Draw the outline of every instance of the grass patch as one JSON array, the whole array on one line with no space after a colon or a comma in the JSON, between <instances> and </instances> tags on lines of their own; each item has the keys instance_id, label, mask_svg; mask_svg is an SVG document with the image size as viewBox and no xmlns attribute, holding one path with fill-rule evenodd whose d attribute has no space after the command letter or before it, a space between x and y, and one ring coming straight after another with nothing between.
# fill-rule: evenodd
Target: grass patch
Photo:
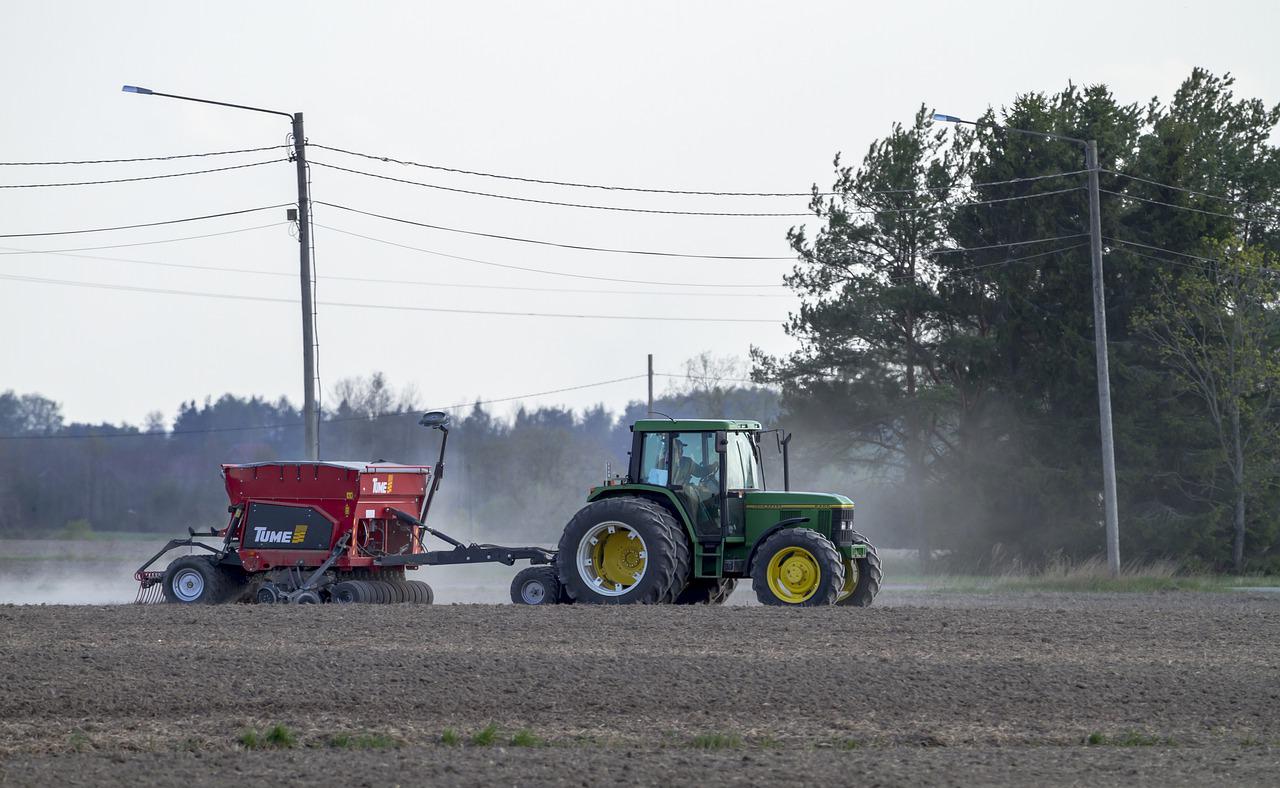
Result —
<instances>
[{"instance_id":1,"label":"grass patch","mask_svg":"<svg viewBox=\"0 0 1280 788\"><path fill-rule=\"evenodd\" d=\"M375 733L352 734L344 733L330 737L328 744L331 748L363 750L375 750L392 749L399 746L398 742L385 734Z\"/></svg>"},{"instance_id":2,"label":"grass patch","mask_svg":"<svg viewBox=\"0 0 1280 788\"><path fill-rule=\"evenodd\" d=\"M490 746L495 742L498 732L497 726L493 722L471 736L471 744L477 746Z\"/></svg>"},{"instance_id":3,"label":"grass patch","mask_svg":"<svg viewBox=\"0 0 1280 788\"><path fill-rule=\"evenodd\" d=\"M296 746L296 737L288 728L281 724L276 724L263 733L253 728L246 730L239 736L239 743L247 749L288 749Z\"/></svg>"},{"instance_id":4,"label":"grass patch","mask_svg":"<svg viewBox=\"0 0 1280 788\"><path fill-rule=\"evenodd\" d=\"M864 745L862 741L850 738L837 741L836 748L842 750L852 750L862 748Z\"/></svg>"},{"instance_id":5,"label":"grass patch","mask_svg":"<svg viewBox=\"0 0 1280 788\"><path fill-rule=\"evenodd\" d=\"M1086 737L1085 744L1091 746L1140 747L1165 746L1176 746L1175 742L1167 737L1159 737L1133 730L1129 730L1116 736L1108 736L1096 731L1092 732Z\"/></svg>"},{"instance_id":6,"label":"grass patch","mask_svg":"<svg viewBox=\"0 0 1280 788\"><path fill-rule=\"evenodd\" d=\"M709 733L696 735L690 742L691 747L697 749L710 750L733 749L741 747L743 743L742 738L736 734Z\"/></svg>"},{"instance_id":7,"label":"grass patch","mask_svg":"<svg viewBox=\"0 0 1280 788\"><path fill-rule=\"evenodd\" d=\"M68 735L67 740L68 746L76 752L82 752L91 747L91 741L87 734L82 731L74 731Z\"/></svg>"},{"instance_id":8,"label":"grass patch","mask_svg":"<svg viewBox=\"0 0 1280 788\"><path fill-rule=\"evenodd\" d=\"M511 746L520 747L538 747L543 745L543 741L527 729L521 729L514 734L510 740Z\"/></svg>"},{"instance_id":9,"label":"grass patch","mask_svg":"<svg viewBox=\"0 0 1280 788\"><path fill-rule=\"evenodd\" d=\"M453 728L447 728L442 731L440 738L440 743L449 746L458 746L462 744L462 738L458 732Z\"/></svg>"}]
</instances>

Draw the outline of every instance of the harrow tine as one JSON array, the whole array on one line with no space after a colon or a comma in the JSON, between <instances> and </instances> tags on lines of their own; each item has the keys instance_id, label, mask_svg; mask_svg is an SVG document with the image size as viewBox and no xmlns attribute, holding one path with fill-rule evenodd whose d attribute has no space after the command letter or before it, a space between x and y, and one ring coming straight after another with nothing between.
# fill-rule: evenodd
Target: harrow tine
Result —
<instances>
[{"instance_id":1,"label":"harrow tine","mask_svg":"<svg viewBox=\"0 0 1280 788\"><path fill-rule=\"evenodd\" d=\"M162 572L149 572L139 571L134 577L141 583L134 604L154 604L163 602L163 593L161 584Z\"/></svg>"}]
</instances>

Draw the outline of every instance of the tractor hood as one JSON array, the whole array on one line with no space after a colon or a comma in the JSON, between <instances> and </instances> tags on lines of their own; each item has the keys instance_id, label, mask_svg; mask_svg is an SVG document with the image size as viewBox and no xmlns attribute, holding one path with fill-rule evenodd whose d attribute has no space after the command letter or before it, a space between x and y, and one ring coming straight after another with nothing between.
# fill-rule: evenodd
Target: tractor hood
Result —
<instances>
[{"instance_id":1,"label":"tractor hood","mask_svg":"<svg viewBox=\"0 0 1280 788\"><path fill-rule=\"evenodd\" d=\"M747 492L745 499L745 508L749 510L756 509L787 510L828 509L851 509L855 506L852 500L842 495L826 493L795 491L786 492L780 491L761 491L757 492Z\"/></svg>"}]
</instances>

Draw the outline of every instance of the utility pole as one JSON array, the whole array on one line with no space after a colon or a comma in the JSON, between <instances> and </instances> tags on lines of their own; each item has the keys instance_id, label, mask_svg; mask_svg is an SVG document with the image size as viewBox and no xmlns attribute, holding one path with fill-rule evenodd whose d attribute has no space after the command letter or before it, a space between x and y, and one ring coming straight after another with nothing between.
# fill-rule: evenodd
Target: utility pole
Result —
<instances>
[{"instance_id":1,"label":"utility pole","mask_svg":"<svg viewBox=\"0 0 1280 788\"><path fill-rule=\"evenodd\" d=\"M1095 139L1085 143L1085 149L1089 202L1089 227L1092 274L1095 340L1095 351L1101 435L1104 491L1105 532L1108 566L1112 576L1118 575L1121 567L1119 551L1117 489L1109 376L1109 364L1107 338L1100 216L1099 169Z\"/></svg>"},{"instance_id":2,"label":"utility pole","mask_svg":"<svg viewBox=\"0 0 1280 788\"><path fill-rule=\"evenodd\" d=\"M653 413L653 379L654 375L653 368L653 354L648 354L648 372L647 376L648 386L648 401L646 417Z\"/></svg>"},{"instance_id":3,"label":"utility pole","mask_svg":"<svg viewBox=\"0 0 1280 788\"><path fill-rule=\"evenodd\" d=\"M299 225L301 299L303 328L303 363L304 385L303 393L304 451L305 459L319 460L319 416L315 393L315 356L314 307L312 295L310 200L305 157L305 137L303 129L303 112L294 113L160 92L143 87L124 85L121 91L134 94L157 96L287 117L291 120L294 143L293 155L296 164L298 200L297 215Z\"/></svg>"},{"instance_id":4,"label":"utility pole","mask_svg":"<svg viewBox=\"0 0 1280 788\"><path fill-rule=\"evenodd\" d=\"M319 459L319 417L315 394L315 362L314 317L311 262L309 192L305 153L305 137L303 123L303 113L299 112L292 115L292 126L294 142L294 154L297 176L301 299L302 315L304 394L303 399L304 447L307 459L314 461Z\"/></svg>"},{"instance_id":5,"label":"utility pole","mask_svg":"<svg viewBox=\"0 0 1280 788\"><path fill-rule=\"evenodd\" d=\"M1084 140L1051 133L1027 130L993 124L981 124L945 114L934 114L933 119L938 121L990 127L1005 131L1058 140L1080 145L1084 148L1088 187L1089 208L1088 229L1092 266L1092 289L1094 312L1095 346L1100 422L1106 550L1109 570L1114 577L1119 574L1121 566L1119 549L1117 489L1110 391L1100 215L1099 170L1096 140Z\"/></svg>"}]
</instances>

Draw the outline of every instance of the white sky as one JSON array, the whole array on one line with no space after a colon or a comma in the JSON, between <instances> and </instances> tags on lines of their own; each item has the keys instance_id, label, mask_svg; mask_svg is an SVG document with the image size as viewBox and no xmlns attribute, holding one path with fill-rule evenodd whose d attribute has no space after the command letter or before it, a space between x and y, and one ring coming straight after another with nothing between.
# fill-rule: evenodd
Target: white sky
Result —
<instances>
[{"instance_id":1,"label":"white sky","mask_svg":"<svg viewBox=\"0 0 1280 788\"><path fill-rule=\"evenodd\" d=\"M804 191L813 181L828 185L835 151L856 162L872 140L925 104L967 118L1028 91L1105 81L1124 102L1168 97L1196 64L1237 75L1237 95L1280 101L1279 10L1272 2L569 3L117 2L9 2L0 16L0 69L7 77L0 122L0 160L94 159L198 152L284 143L287 119L120 92L123 85L304 113L311 142L449 166L549 179L699 190ZM171 419L180 401L228 392L301 400L300 319L297 305L135 293L0 280L0 389L37 392L60 401L69 420L140 422L153 409ZM509 396L643 373L649 351L659 371L680 372L683 360L702 351L745 357L751 343L779 353L790 347L779 325L501 317L320 306L321 375L327 393L339 377L383 371L397 387L412 383L429 406ZM626 315L785 318L791 299L549 293L356 283L325 278L351 276L477 284L672 292L682 288L609 284L496 269L371 243L316 227L319 300L453 308ZM316 167L312 198L447 226L588 245L720 254L786 255L787 218L661 217L520 204L375 181ZM290 202L295 194L294 167L284 162L259 168L164 181L76 188L0 190L0 234L139 223ZM290 277L199 271L53 255L0 255L0 273L167 289L297 298L297 246L284 224L252 233L86 253L148 261L290 273ZM401 226L316 206L317 224L447 253L572 273L685 283L777 282L790 263L664 259L558 250ZM638 207L714 210L804 211L805 200L684 198L540 187L363 161L312 149L311 159L434 183L541 198ZM6 249L57 249L169 239L284 221L283 210L154 229L42 239L0 239ZM1 184L126 177L261 160L261 155L91 167L0 168ZM618 407L644 395L644 380L529 401Z\"/></svg>"}]
</instances>

